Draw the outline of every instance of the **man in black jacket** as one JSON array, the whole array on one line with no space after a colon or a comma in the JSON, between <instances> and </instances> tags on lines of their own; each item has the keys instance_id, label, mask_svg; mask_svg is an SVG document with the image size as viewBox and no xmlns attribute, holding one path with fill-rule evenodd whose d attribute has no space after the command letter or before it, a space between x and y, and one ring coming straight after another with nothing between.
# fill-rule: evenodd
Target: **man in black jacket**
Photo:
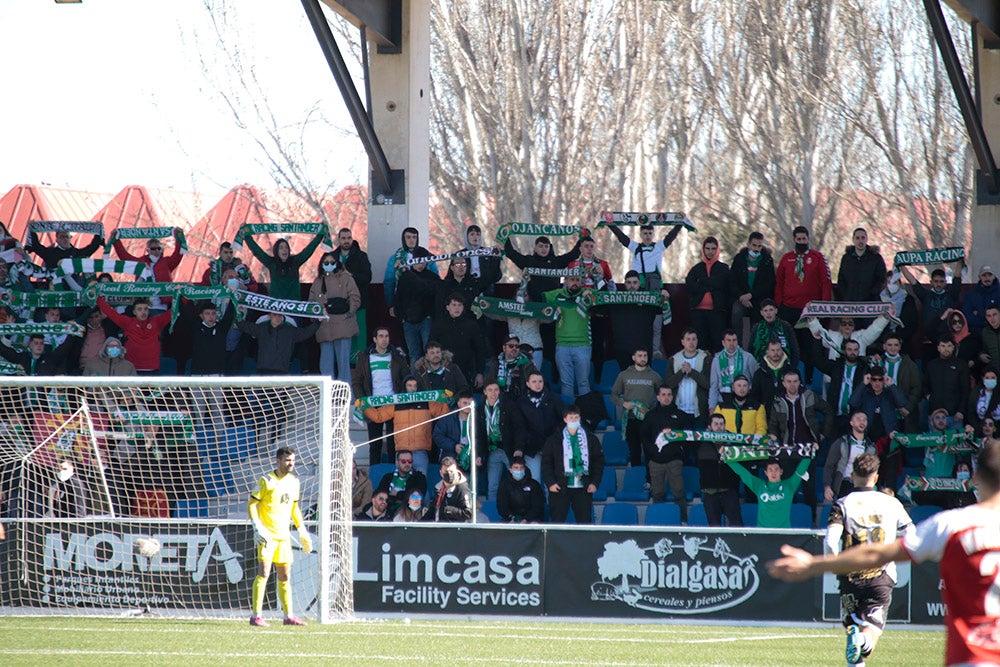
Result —
<instances>
[{"instance_id":1,"label":"man in black jacket","mask_svg":"<svg viewBox=\"0 0 1000 667\"><path fill-rule=\"evenodd\" d=\"M407 352L411 362L415 362L429 340L436 293L441 283L440 277L424 263L419 263L400 273L395 294L395 314L402 320ZM419 247L413 251L413 259L419 259L430 256L426 249Z\"/></svg>"},{"instance_id":2,"label":"man in black jacket","mask_svg":"<svg viewBox=\"0 0 1000 667\"><path fill-rule=\"evenodd\" d=\"M435 307L432 319L436 320L446 316L448 304L454 294L460 294L465 307L464 316L472 320L471 307L475 300L483 291L482 284L478 278L469 274L468 269L468 258L458 257L451 260L448 271L438 288L435 300Z\"/></svg>"},{"instance_id":3,"label":"man in black jacket","mask_svg":"<svg viewBox=\"0 0 1000 667\"><path fill-rule=\"evenodd\" d=\"M925 366L924 379L924 394L928 399L928 412L932 414L935 410L944 409L949 413L948 428L960 428L964 422L964 412L967 408L970 389L969 369L967 363L956 356L954 338L949 334L942 334L937 342L938 357L927 362Z\"/></svg>"},{"instance_id":4,"label":"man in black jacket","mask_svg":"<svg viewBox=\"0 0 1000 667\"><path fill-rule=\"evenodd\" d=\"M577 524L591 524L592 520L593 495L603 476L605 461L600 442L595 434L584 429L581 423L580 410L575 406L567 406L563 413L564 428L556 430L545 442L542 452L542 471L544 483L549 492L551 523L565 523L571 506Z\"/></svg>"},{"instance_id":5,"label":"man in black jacket","mask_svg":"<svg viewBox=\"0 0 1000 667\"><path fill-rule=\"evenodd\" d=\"M775 396L781 393L782 380L786 370L794 368L782 346L781 342L776 339L769 342L759 367L751 379L751 398L757 402L765 406L765 410L769 418Z\"/></svg>"},{"instance_id":6,"label":"man in black jacket","mask_svg":"<svg viewBox=\"0 0 1000 667\"><path fill-rule=\"evenodd\" d=\"M67 231L55 232L56 244L51 246L43 246L36 233L32 231L29 235L29 242L26 249L42 259L46 268L55 269L63 259L72 258L88 258L103 245L104 240L102 236L95 235L89 244L82 248L78 248L72 245L71 233Z\"/></svg>"},{"instance_id":7,"label":"man in black jacket","mask_svg":"<svg viewBox=\"0 0 1000 667\"><path fill-rule=\"evenodd\" d=\"M614 339L614 355L619 364L619 369L626 369L632 362L632 355L636 349L652 350L653 340L652 328L655 318L662 313L661 309L653 306L625 305L603 306L602 309L608 313ZM640 292L640 277L637 271L631 270L625 275L624 292Z\"/></svg>"},{"instance_id":8,"label":"man in black jacket","mask_svg":"<svg viewBox=\"0 0 1000 667\"><path fill-rule=\"evenodd\" d=\"M520 413L515 406L515 399L503 394L497 380L488 380L483 388L484 398L481 408L476 411L476 433L479 450L476 462L476 467L487 466L487 500L496 500L497 493L504 471L514 458L514 452L518 450L523 430ZM518 457L524 466L523 458Z\"/></svg>"},{"instance_id":9,"label":"man in black jacket","mask_svg":"<svg viewBox=\"0 0 1000 667\"><path fill-rule=\"evenodd\" d=\"M67 356L73 344L72 337L68 336L60 345L50 351L45 351L45 336L40 333L30 334L27 349L23 350L17 350L0 342L0 354L6 361L21 365L26 376L51 376L64 374Z\"/></svg>"},{"instance_id":10,"label":"man in black jacket","mask_svg":"<svg viewBox=\"0 0 1000 667\"><path fill-rule=\"evenodd\" d=\"M846 249L841 261L838 273L838 289L843 300L853 302L878 301L886 279L886 264L877 247L869 246L867 231L859 227L853 231L853 245ZM867 323L861 322L858 328L863 328Z\"/></svg>"},{"instance_id":11,"label":"man in black jacket","mask_svg":"<svg viewBox=\"0 0 1000 667\"><path fill-rule=\"evenodd\" d=\"M746 246L738 252L731 263L729 275L729 291L732 304L732 327L739 332L743 332L743 317L749 317L751 326L762 318L759 312L763 298L773 299L775 286L775 270L773 258L770 252L764 248L764 238L761 232L755 231L750 234Z\"/></svg>"},{"instance_id":12,"label":"man in black jacket","mask_svg":"<svg viewBox=\"0 0 1000 667\"><path fill-rule=\"evenodd\" d=\"M860 356L860 344L854 340L848 340L844 342L843 353L837 360L831 360L823 355L815 355L816 367L829 376L831 380L827 391L827 400L834 414L832 437L839 437L846 434L850 429L849 420L851 412L850 400L856 388L863 384L864 379L870 368L868 359Z\"/></svg>"},{"instance_id":13,"label":"man in black jacket","mask_svg":"<svg viewBox=\"0 0 1000 667\"><path fill-rule=\"evenodd\" d=\"M439 342L443 349L451 351L455 363L461 370L463 375L472 385L474 389L480 389L483 384L484 356L483 343L480 330L474 318L467 317L463 294L456 292L449 296L446 306L446 313L441 316L436 316L432 324L430 339Z\"/></svg>"},{"instance_id":14,"label":"man in black jacket","mask_svg":"<svg viewBox=\"0 0 1000 667\"><path fill-rule=\"evenodd\" d=\"M692 325L706 350L712 353L718 352L727 320L729 268L720 258L718 239L709 236L702 243L702 260L693 266L688 273L685 282L690 298Z\"/></svg>"},{"instance_id":15,"label":"man in black jacket","mask_svg":"<svg viewBox=\"0 0 1000 667\"><path fill-rule=\"evenodd\" d=\"M394 514L405 502L412 490L419 490L423 496L427 496L427 478L421 471L413 469L414 461L413 453L405 450L396 451L396 469L391 472L385 473L375 488L377 492L385 492L388 497L389 514Z\"/></svg>"},{"instance_id":16,"label":"man in black jacket","mask_svg":"<svg viewBox=\"0 0 1000 667\"><path fill-rule=\"evenodd\" d=\"M372 278L372 269L368 255L364 252L353 238L350 228L344 227L339 230L338 235L339 257L340 263L352 275L359 291L361 300L360 308L355 312L359 328L359 332L352 342L352 359L368 346L367 323L366 314L368 303L368 293Z\"/></svg>"},{"instance_id":17,"label":"man in black jacket","mask_svg":"<svg viewBox=\"0 0 1000 667\"><path fill-rule=\"evenodd\" d=\"M526 392L517 400L517 408L524 426L518 448L513 452L513 456L522 456L533 477L539 480L543 479L541 469L541 446L555 430L559 427L564 407L560 398L545 387L544 379L541 373L536 371L529 375L526 384Z\"/></svg>"},{"instance_id":18,"label":"man in black jacket","mask_svg":"<svg viewBox=\"0 0 1000 667\"><path fill-rule=\"evenodd\" d=\"M687 521L688 511L683 476L684 452L683 443L677 442L657 443L657 437L666 429L677 431L693 429L693 417L679 409L673 404L674 395L672 387L664 385L658 388L655 407L646 414L642 426L642 442L648 467L651 489L651 498L653 502L663 502L666 498L666 482L670 485L671 492L679 507L682 523Z\"/></svg>"},{"instance_id":19,"label":"man in black jacket","mask_svg":"<svg viewBox=\"0 0 1000 667\"><path fill-rule=\"evenodd\" d=\"M541 523L544 519L544 511L545 497L540 483L532 477L522 457L514 457L510 463L509 474L504 476L500 483L496 499L497 503L497 510L502 520L509 523Z\"/></svg>"}]
</instances>

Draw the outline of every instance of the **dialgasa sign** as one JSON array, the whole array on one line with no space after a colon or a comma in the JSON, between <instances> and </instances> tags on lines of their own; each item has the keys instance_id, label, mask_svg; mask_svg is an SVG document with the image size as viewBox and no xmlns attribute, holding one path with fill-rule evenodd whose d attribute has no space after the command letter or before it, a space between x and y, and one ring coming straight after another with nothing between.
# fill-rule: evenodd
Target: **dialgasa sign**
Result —
<instances>
[{"instance_id":1,"label":"dialgasa sign","mask_svg":"<svg viewBox=\"0 0 1000 667\"><path fill-rule=\"evenodd\" d=\"M596 560L597 570L601 578L591 585L591 599L597 601L621 601L637 609L669 614L702 614L734 607L749 599L757 591L760 581L756 568L758 555L739 556L733 553L725 540L716 536L710 546L710 537L703 535L680 535L675 537L662 537L646 548L634 539L605 543L603 555Z\"/></svg>"}]
</instances>

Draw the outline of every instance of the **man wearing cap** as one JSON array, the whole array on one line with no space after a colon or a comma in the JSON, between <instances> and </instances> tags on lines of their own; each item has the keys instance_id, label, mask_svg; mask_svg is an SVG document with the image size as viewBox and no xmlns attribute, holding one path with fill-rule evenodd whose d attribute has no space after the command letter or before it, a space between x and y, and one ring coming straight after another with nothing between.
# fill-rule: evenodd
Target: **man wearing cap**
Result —
<instances>
[{"instance_id":1,"label":"man wearing cap","mask_svg":"<svg viewBox=\"0 0 1000 667\"><path fill-rule=\"evenodd\" d=\"M1000 304L1000 284L996 280L991 265L984 265L980 268L978 281L973 289L965 294L962 300L962 309L971 332L978 334L986 324L986 310L988 306Z\"/></svg>"}]
</instances>

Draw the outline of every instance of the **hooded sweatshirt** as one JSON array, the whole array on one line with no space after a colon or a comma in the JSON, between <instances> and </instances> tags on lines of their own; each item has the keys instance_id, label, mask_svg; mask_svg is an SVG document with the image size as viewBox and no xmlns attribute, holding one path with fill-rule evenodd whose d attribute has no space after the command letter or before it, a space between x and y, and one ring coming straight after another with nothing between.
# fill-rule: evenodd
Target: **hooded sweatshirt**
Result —
<instances>
[{"instance_id":1,"label":"hooded sweatshirt","mask_svg":"<svg viewBox=\"0 0 1000 667\"><path fill-rule=\"evenodd\" d=\"M108 338L97 356L90 360L83 369L83 376L133 376L137 375L136 369L132 362L125 359L126 349L121 345L121 354L115 358L109 357L108 352L110 345L117 344L118 340L114 338Z\"/></svg>"},{"instance_id":2,"label":"hooded sweatshirt","mask_svg":"<svg viewBox=\"0 0 1000 667\"><path fill-rule=\"evenodd\" d=\"M693 266L686 278L685 282L690 298L690 302L695 310L724 310L729 306L727 301L729 268L727 264L720 261L720 253L718 249L712 260L707 259L704 252L704 246L710 239L706 239L702 245L702 261Z\"/></svg>"},{"instance_id":3,"label":"hooded sweatshirt","mask_svg":"<svg viewBox=\"0 0 1000 667\"><path fill-rule=\"evenodd\" d=\"M396 266L396 262L400 261L405 265L406 260L410 258L414 250L420 247L419 232L416 228L406 227L401 233L401 245L389 258L386 266L383 283L386 305L389 309L394 306L397 279L402 272L402 268ZM417 240L414 247L408 248L405 242L406 233L417 234ZM435 262L427 264L427 270L438 276L438 269Z\"/></svg>"}]
</instances>

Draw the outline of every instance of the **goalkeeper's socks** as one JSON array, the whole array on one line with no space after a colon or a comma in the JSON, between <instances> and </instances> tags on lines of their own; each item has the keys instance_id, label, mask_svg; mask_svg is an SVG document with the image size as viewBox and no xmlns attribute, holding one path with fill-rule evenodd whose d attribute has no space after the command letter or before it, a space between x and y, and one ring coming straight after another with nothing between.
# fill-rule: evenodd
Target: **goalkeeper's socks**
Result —
<instances>
[{"instance_id":1,"label":"goalkeeper's socks","mask_svg":"<svg viewBox=\"0 0 1000 667\"><path fill-rule=\"evenodd\" d=\"M283 609L286 618L290 618L293 616L292 605L292 591L290 581L288 580L283 581L279 580L277 583L277 591L278 597Z\"/></svg>"},{"instance_id":2,"label":"goalkeeper's socks","mask_svg":"<svg viewBox=\"0 0 1000 667\"><path fill-rule=\"evenodd\" d=\"M252 609L255 616L260 616L262 613L265 590L266 588L267 578L258 575L255 578L252 585ZM280 589L280 582L279 584L279 591Z\"/></svg>"}]
</instances>

